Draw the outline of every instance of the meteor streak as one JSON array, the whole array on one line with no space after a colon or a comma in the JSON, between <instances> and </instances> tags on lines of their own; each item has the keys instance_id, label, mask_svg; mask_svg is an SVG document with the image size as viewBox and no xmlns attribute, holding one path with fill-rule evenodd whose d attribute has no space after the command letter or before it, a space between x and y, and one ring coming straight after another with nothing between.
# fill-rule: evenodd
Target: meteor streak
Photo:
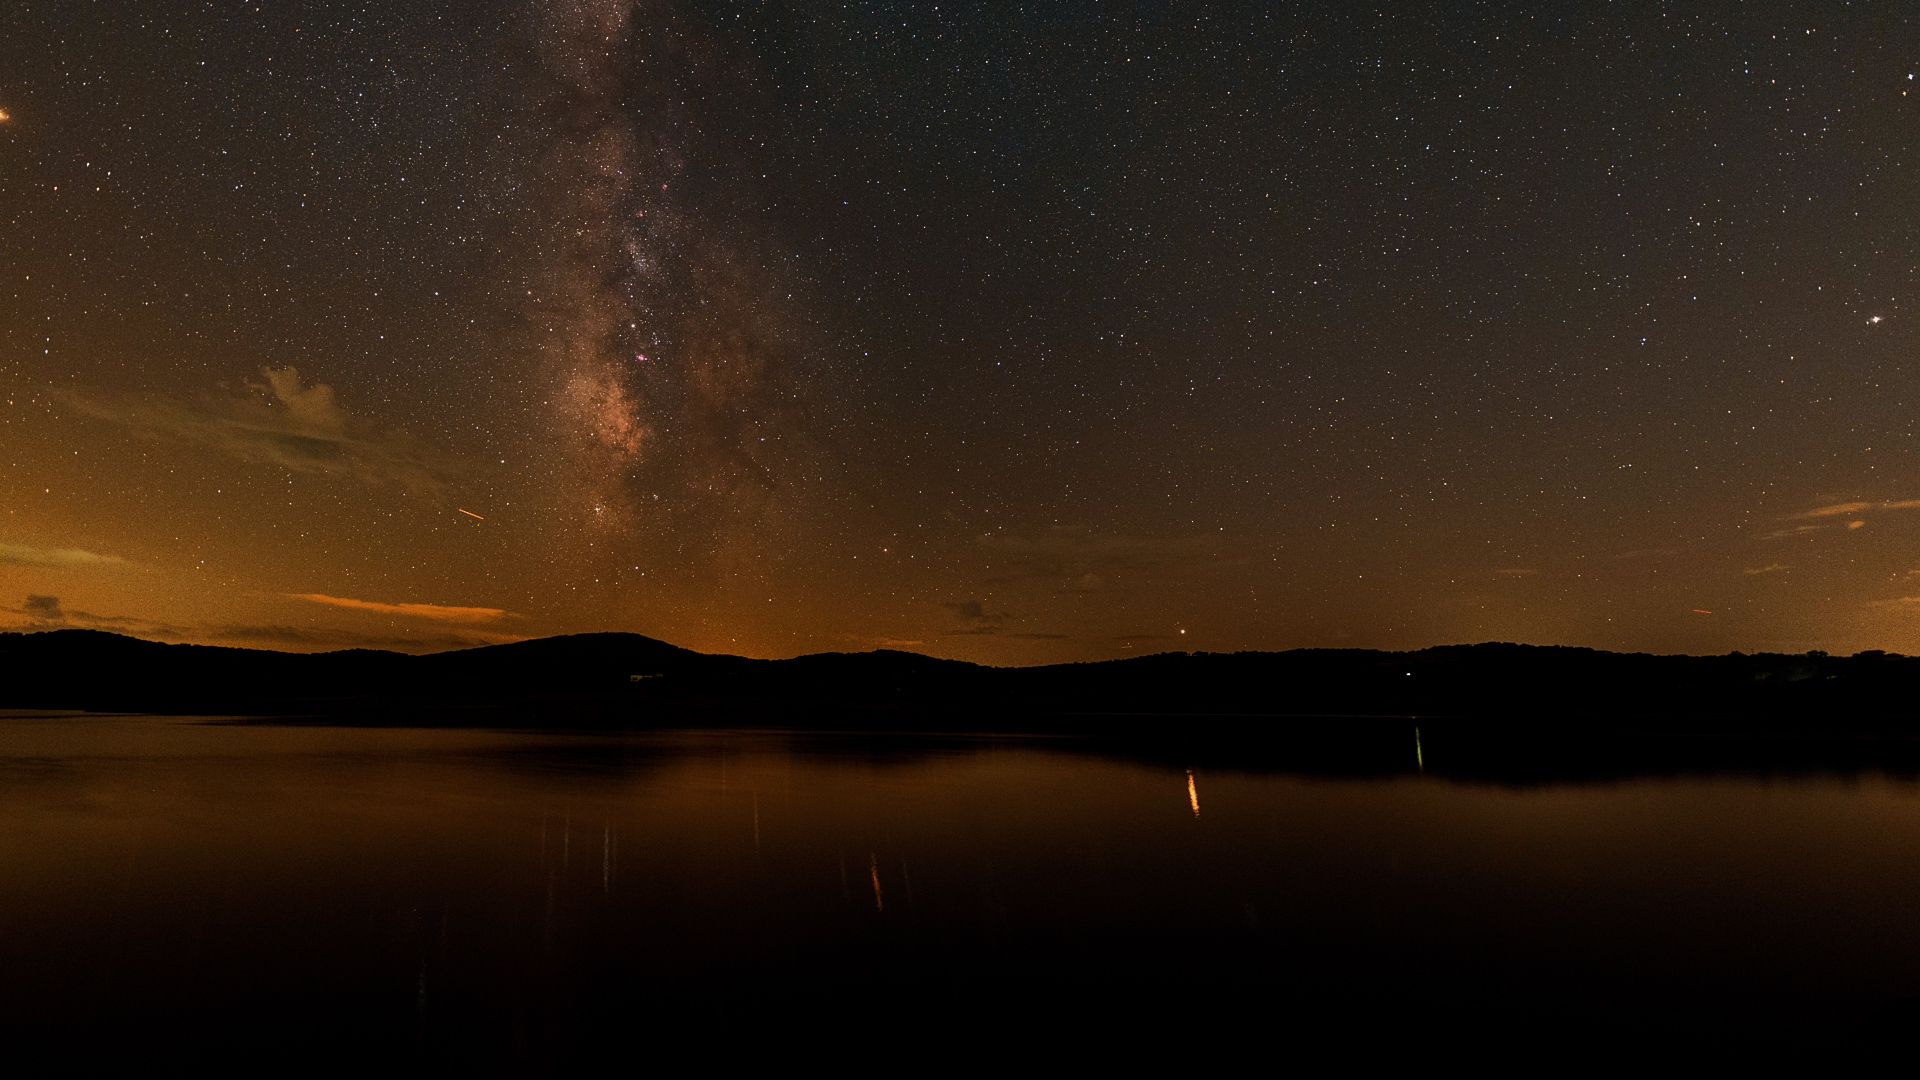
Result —
<instances>
[{"instance_id":1,"label":"meteor streak","mask_svg":"<svg viewBox=\"0 0 1920 1080\"><path fill-rule=\"evenodd\" d=\"M464 514L477 520L486 520L482 516L460 508L456 508L458 512Z\"/></svg>"}]
</instances>

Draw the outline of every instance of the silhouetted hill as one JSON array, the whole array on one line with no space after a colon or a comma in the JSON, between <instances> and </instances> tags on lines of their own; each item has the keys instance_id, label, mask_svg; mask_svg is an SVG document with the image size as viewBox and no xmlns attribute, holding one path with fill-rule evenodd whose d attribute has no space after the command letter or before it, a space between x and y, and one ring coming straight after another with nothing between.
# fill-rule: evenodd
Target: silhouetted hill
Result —
<instances>
[{"instance_id":1,"label":"silhouetted hill","mask_svg":"<svg viewBox=\"0 0 1920 1080\"><path fill-rule=\"evenodd\" d=\"M1506 644L1451 646L1401 653L1360 650L1299 650L1277 653L1170 653L1120 660L1026 668L993 668L893 651L819 654L775 661L702 654L631 633L574 635L420 656L365 650L309 654L155 643L94 630L0 634L0 708L357 717L367 722L526 722L582 726L698 722L704 718L850 728L911 714L910 723L952 722L1001 730L1072 727L1074 717L1337 715L1598 718L1700 728L1726 724L1882 731L1920 727L1912 693L1920 683L1920 659L1885 654L1669 656Z\"/></svg>"}]
</instances>

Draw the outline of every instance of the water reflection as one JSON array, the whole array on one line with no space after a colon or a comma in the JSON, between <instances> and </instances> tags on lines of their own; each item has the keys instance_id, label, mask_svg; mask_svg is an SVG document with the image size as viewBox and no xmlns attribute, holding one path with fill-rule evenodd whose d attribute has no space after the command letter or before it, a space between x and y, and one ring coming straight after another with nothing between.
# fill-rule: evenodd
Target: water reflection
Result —
<instances>
[{"instance_id":1,"label":"water reflection","mask_svg":"<svg viewBox=\"0 0 1920 1080\"><path fill-rule=\"evenodd\" d=\"M539 1072L728 1031L831 1043L908 1032L983 1050L1052 1024L1118 1047L1287 1038L1292 1045L1390 1030L1442 1042L1483 1031L1491 1015L1507 1030L1645 1031L1652 1026L1824 1038L1907 1019L1920 999L1920 798L1907 745L1817 749L1796 772L1779 746L1729 745L1719 766L1696 744L1640 758L1603 746L1567 760L1614 764L1566 783L1518 768L1511 742L1487 748L1423 723L1409 770L1404 722L1343 741L1323 734L1230 752L1221 741L809 737L775 732L651 733L625 736L233 726L141 719L0 720L0 1030L13 1044L67 1055L172 1049L194 1057L296 1044L315 1054ZM1200 817L1197 774L1209 775L1207 815ZM1184 775L1187 813L1167 798Z\"/></svg>"},{"instance_id":2,"label":"water reflection","mask_svg":"<svg viewBox=\"0 0 1920 1080\"><path fill-rule=\"evenodd\" d=\"M613 835L611 825L603 826L602 863L602 886L603 892L610 896L612 887L613 847Z\"/></svg>"}]
</instances>

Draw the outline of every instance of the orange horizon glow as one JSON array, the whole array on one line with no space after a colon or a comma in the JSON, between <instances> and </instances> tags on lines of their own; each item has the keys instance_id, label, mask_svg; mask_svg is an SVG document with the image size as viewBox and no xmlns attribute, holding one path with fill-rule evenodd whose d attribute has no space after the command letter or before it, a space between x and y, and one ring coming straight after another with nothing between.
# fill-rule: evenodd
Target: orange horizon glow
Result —
<instances>
[{"instance_id":1,"label":"orange horizon glow","mask_svg":"<svg viewBox=\"0 0 1920 1080\"><path fill-rule=\"evenodd\" d=\"M1658 71L1630 14L1593 49L1553 30L1497 62L1552 56L1524 83L1427 66L1433 32L1473 53L1487 24L1449 17L1379 41L1308 33L1340 76L1323 109L1268 75L1290 30L1232 31L1236 61L1187 33L1156 43L1155 71L1228 93L1162 102L1152 158L1181 164L1179 180L1137 176L1079 65L1033 61L1031 91L1003 101L993 18L949 36L957 71L876 120L858 74L892 69L839 31L796 53L778 10L743 6L723 27L661 5L549 4L514 37L514 64L475 62L495 15L467 4L405 25L410 45L386 57L284 5L241 22L194 14L192 70L158 38L90 35L86 15L51 6L30 21L58 50L22 49L1 90L39 118L0 139L11 182L0 405L0 629L75 627L245 648L444 650L533 638L626 632L699 652L762 659L889 649L998 668L1090 663L1159 654L1422 649L1497 642L1664 655L1919 652L1920 500L1904 403L1920 396L1897 260L1858 259L1855 242L1912 220L1897 185L1868 185L1847 200L1786 198L1903 152L1900 94L1848 97L1853 62L1838 53L1799 56L1812 86L1863 118L1856 138L1774 144L1616 122L1618 101L1667 116L1670 100L1722 100L1726 73L1710 61ZM522 123L490 103L547 101L681 101L673 108L590 109L582 124ZM1572 135L1542 140L1527 108L1475 109L1533 93ZM729 61L685 69L652 56L682 39ZM735 66L768 81L753 107L736 106ZM1102 50L1161 28L1102 21ZM1880 34L1871 13L1854 13L1818 34ZM1463 189L1450 165L1513 156ZM1660 169L1604 172L1656 147ZM1030 139L1049 146L1046 171L1020 164ZM1396 132L1361 152L1346 133L1381 128ZM1292 117L1248 136L1237 116Z\"/></svg>"},{"instance_id":2,"label":"orange horizon glow","mask_svg":"<svg viewBox=\"0 0 1920 1080\"><path fill-rule=\"evenodd\" d=\"M289 593L291 597L337 607L391 614L406 615L451 622L487 622L507 617L512 613L496 608L447 606L417 603L405 603L395 604L331 596L315 593L305 594Z\"/></svg>"}]
</instances>

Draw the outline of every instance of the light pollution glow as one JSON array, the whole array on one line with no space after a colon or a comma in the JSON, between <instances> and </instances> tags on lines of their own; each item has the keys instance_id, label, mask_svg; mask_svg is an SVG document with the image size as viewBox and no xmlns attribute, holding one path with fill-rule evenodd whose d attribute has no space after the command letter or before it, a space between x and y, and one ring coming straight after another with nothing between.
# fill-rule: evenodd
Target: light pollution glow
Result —
<instances>
[{"instance_id":1,"label":"light pollution glow","mask_svg":"<svg viewBox=\"0 0 1920 1080\"><path fill-rule=\"evenodd\" d=\"M592 0L427 21L389 11L378 49L326 4L234 22L186 4L161 8L194 64L57 7L27 9L0 49L16 114L0 135L8 233L0 280L0 622L19 629L82 625L181 641L426 649L582 630L634 630L693 648L767 655L894 646L991 663L1085 660L1157 651L1527 641L1662 652L1920 650L1920 500L1907 291L1914 180L1875 163L1910 159L1920 126L1904 60L1863 14L1837 14L1815 44L1733 23L1705 36L1603 10L1580 32L1527 20L1394 20L1353 39L1335 5L1194 23L1092 13L1074 35L966 11L825 9L802 31L777 10ZM1782 117L1834 116L1819 140Z\"/></svg>"}]
</instances>

